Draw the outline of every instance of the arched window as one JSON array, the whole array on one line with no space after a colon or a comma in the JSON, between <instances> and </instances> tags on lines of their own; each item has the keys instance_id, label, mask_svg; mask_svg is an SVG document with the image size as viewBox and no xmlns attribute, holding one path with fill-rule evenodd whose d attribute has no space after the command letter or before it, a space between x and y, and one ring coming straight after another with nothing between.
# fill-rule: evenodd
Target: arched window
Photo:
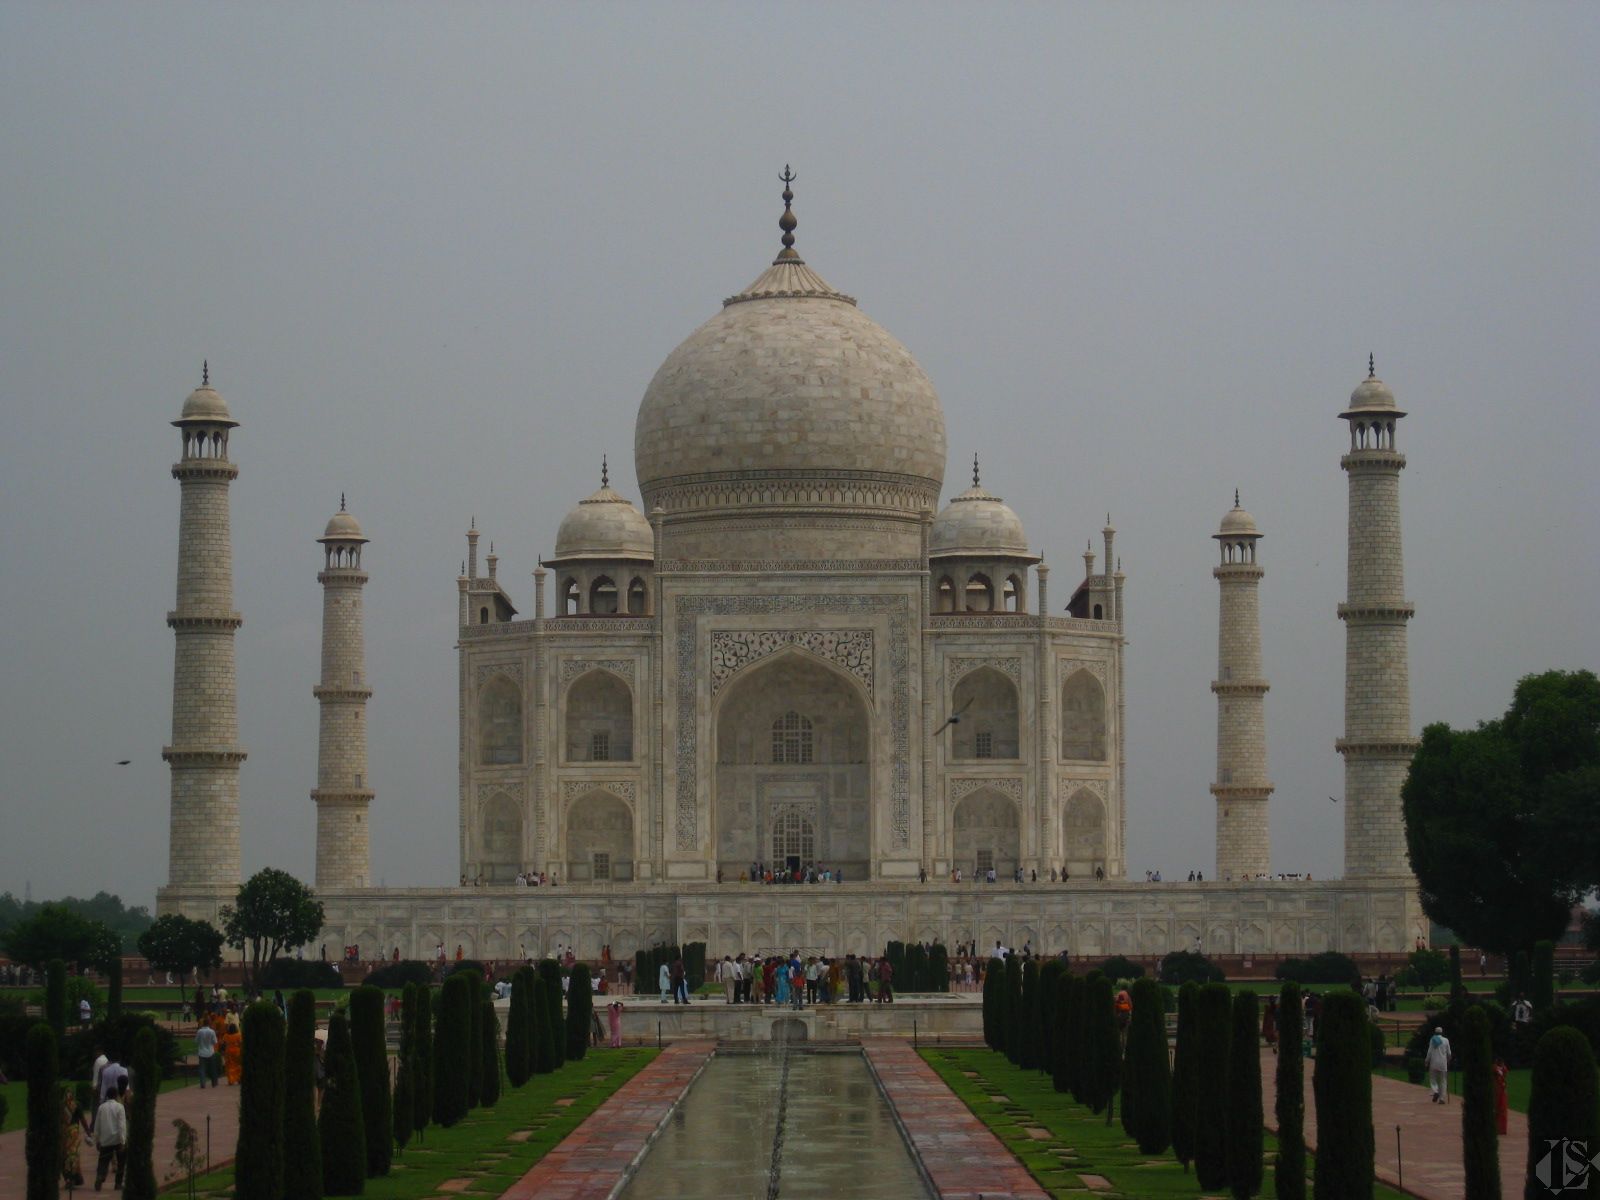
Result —
<instances>
[{"instance_id":1,"label":"arched window","mask_svg":"<svg viewBox=\"0 0 1600 1200\"><path fill-rule=\"evenodd\" d=\"M648 611L648 595L646 586L642 578L636 577L629 584L627 610L630 615L646 615Z\"/></svg>"},{"instance_id":2,"label":"arched window","mask_svg":"<svg viewBox=\"0 0 1600 1200\"><path fill-rule=\"evenodd\" d=\"M1103 619L1103 607L1100 603L1093 604L1092 613L1093 619L1098 620Z\"/></svg>"},{"instance_id":3,"label":"arched window","mask_svg":"<svg viewBox=\"0 0 1600 1200\"><path fill-rule=\"evenodd\" d=\"M583 675L568 688L563 709L566 755L568 762L607 761L631 761L633 757L632 733L633 719L633 697L628 685L614 673L602 670L592 670Z\"/></svg>"},{"instance_id":4,"label":"arched window","mask_svg":"<svg viewBox=\"0 0 1600 1200\"><path fill-rule=\"evenodd\" d=\"M954 687L951 712L960 716L952 728L952 757L959 759L1015 759L1019 757L1019 712L1018 691L1011 679L1000 671L985 667L967 673Z\"/></svg>"},{"instance_id":5,"label":"arched window","mask_svg":"<svg viewBox=\"0 0 1600 1200\"><path fill-rule=\"evenodd\" d=\"M952 613L956 611L956 591L954 582L948 575L939 579L934 600L934 611L940 613Z\"/></svg>"},{"instance_id":6,"label":"arched window","mask_svg":"<svg viewBox=\"0 0 1600 1200\"><path fill-rule=\"evenodd\" d=\"M1062 758L1102 761L1106 758L1106 701L1103 687L1095 676L1086 670L1078 670L1063 685L1062 698L1060 754Z\"/></svg>"},{"instance_id":7,"label":"arched window","mask_svg":"<svg viewBox=\"0 0 1600 1200\"><path fill-rule=\"evenodd\" d=\"M1016 613L1024 611L1024 584L1021 578L1015 574L1007 578L1003 590L1003 605L1004 611Z\"/></svg>"},{"instance_id":8,"label":"arched window","mask_svg":"<svg viewBox=\"0 0 1600 1200\"><path fill-rule=\"evenodd\" d=\"M486 606L479 609L479 624L485 624L489 623L489 610Z\"/></svg>"},{"instance_id":9,"label":"arched window","mask_svg":"<svg viewBox=\"0 0 1600 1200\"><path fill-rule=\"evenodd\" d=\"M565 615L570 616L579 615L581 593L576 579L569 577L562 582L561 591L560 611Z\"/></svg>"},{"instance_id":10,"label":"arched window","mask_svg":"<svg viewBox=\"0 0 1600 1200\"><path fill-rule=\"evenodd\" d=\"M778 810L774 815L772 834L772 862L776 865L802 865L815 861L816 853L815 828L801 811L791 808Z\"/></svg>"},{"instance_id":11,"label":"arched window","mask_svg":"<svg viewBox=\"0 0 1600 1200\"><path fill-rule=\"evenodd\" d=\"M480 857L486 882L512 882L519 867L522 853L522 820L518 805L505 793L497 793L482 809L480 825L481 851Z\"/></svg>"},{"instance_id":12,"label":"arched window","mask_svg":"<svg viewBox=\"0 0 1600 1200\"><path fill-rule=\"evenodd\" d=\"M971 612L992 612L995 606L995 597L993 584L987 575L979 573L969 577L966 587L965 610Z\"/></svg>"},{"instance_id":13,"label":"arched window","mask_svg":"<svg viewBox=\"0 0 1600 1200\"><path fill-rule=\"evenodd\" d=\"M479 728L480 762L489 765L521 763L523 755L522 700L518 686L507 676L496 675L486 683L479 693Z\"/></svg>"},{"instance_id":14,"label":"arched window","mask_svg":"<svg viewBox=\"0 0 1600 1200\"><path fill-rule=\"evenodd\" d=\"M811 721L794 710L790 710L778 718L772 725L772 762L786 764L810 764L813 760L813 727Z\"/></svg>"},{"instance_id":15,"label":"arched window","mask_svg":"<svg viewBox=\"0 0 1600 1200\"><path fill-rule=\"evenodd\" d=\"M589 589L589 610L592 615L614 615L618 613L618 590L613 580L605 576L600 576L594 580Z\"/></svg>"}]
</instances>

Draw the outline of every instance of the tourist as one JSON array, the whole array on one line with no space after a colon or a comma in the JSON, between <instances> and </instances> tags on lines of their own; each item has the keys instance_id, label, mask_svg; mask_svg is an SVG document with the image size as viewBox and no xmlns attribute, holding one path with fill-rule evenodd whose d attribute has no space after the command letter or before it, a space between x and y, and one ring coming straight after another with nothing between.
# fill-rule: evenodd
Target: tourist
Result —
<instances>
[{"instance_id":1,"label":"tourist","mask_svg":"<svg viewBox=\"0 0 1600 1200\"><path fill-rule=\"evenodd\" d=\"M1431 1098L1434 1103L1448 1103L1448 1072L1451 1055L1450 1041L1444 1036L1442 1027L1437 1027L1429 1041L1425 1063L1429 1075Z\"/></svg>"},{"instance_id":2,"label":"tourist","mask_svg":"<svg viewBox=\"0 0 1600 1200\"><path fill-rule=\"evenodd\" d=\"M730 1004L736 1003L737 983L738 978L737 971L731 956L725 954L724 958L717 966L717 981L721 983L724 991L725 1003Z\"/></svg>"},{"instance_id":3,"label":"tourist","mask_svg":"<svg viewBox=\"0 0 1600 1200\"><path fill-rule=\"evenodd\" d=\"M672 963L670 969L670 980L674 1003L679 1004L688 1004L687 981L686 968L682 957L677 957Z\"/></svg>"},{"instance_id":4,"label":"tourist","mask_svg":"<svg viewBox=\"0 0 1600 1200\"><path fill-rule=\"evenodd\" d=\"M776 989L775 996L775 1002L781 1007L790 1001L790 985L788 967L786 960L782 966L774 971Z\"/></svg>"},{"instance_id":5,"label":"tourist","mask_svg":"<svg viewBox=\"0 0 1600 1200\"><path fill-rule=\"evenodd\" d=\"M98 1157L94 1190L100 1190L114 1165L114 1188L120 1191L123 1186L126 1157L127 1117L123 1099L127 1091L125 1078L118 1090L103 1099L96 1112L92 1129Z\"/></svg>"},{"instance_id":6,"label":"tourist","mask_svg":"<svg viewBox=\"0 0 1600 1200\"><path fill-rule=\"evenodd\" d=\"M610 1048L620 1049L622 1045L622 1015L624 1008L622 1002L614 1000L608 1004L609 1042Z\"/></svg>"},{"instance_id":7,"label":"tourist","mask_svg":"<svg viewBox=\"0 0 1600 1200\"><path fill-rule=\"evenodd\" d=\"M801 1009L807 996L807 988L808 982L805 968L796 949L787 964L792 1008L797 1010Z\"/></svg>"},{"instance_id":8,"label":"tourist","mask_svg":"<svg viewBox=\"0 0 1600 1200\"><path fill-rule=\"evenodd\" d=\"M237 1085L242 1077L242 1037L237 1024L229 1021L222 1039L224 1066L227 1081L230 1086Z\"/></svg>"},{"instance_id":9,"label":"tourist","mask_svg":"<svg viewBox=\"0 0 1600 1200\"><path fill-rule=\"evenodd\" d=\"M208 1023L202 1022L196 1032L197 1071L201 1088L205 1087L209 1081L213 1087L218 1086L217 1035Z\"/></svg>"},{"instance_id":10,"label":"tourist","mask_svg":"<svg viewBox=\"0 0 1600 1200\"><path fill-rule=\"evenodd\" d=\"M62 1180L69 1190L85 1184L81 1165L80 1150L84 1135L90 1131L90 1117L79 1105L72 1088L62 1087L61 1092L61 1160Z\"/></svg>"},{"instance_id":11,"label":"tourist","mask_svg":"<svg viewBox=\"0 0 1600 1200\"><path fill-rule=\"evenodd\" d=\"M102 1101L116 1094L117 1083L120 1078L126 1077L128 1071L113 1058L107 1061L101 1068L96 1078L97 1094L97 1100Z\"/></svg>"},{"instance_id":12,"label":"tourist","mask_svg":"<svg viewBox=\"0 0 1600 1200\"><path fill-rule=\"evenodd\" d=\"M80 998L78 1009L79 1009L79 1024L82 1026L88 1026L91 1022L91 1003L86 996Z\"/></svg>"},{"instance_id":13,"label":"tourist","mask_svg":"<svg viewBox=\"0 0 1600 1200\"><path fill-rule=\"evenodd\" d=\"M892 978L892 967L888 959L884 957L879 960L877 972L878 976L879 990L877 999L878 1003L893 1003Z\"/></svg>"},{"instance_id":14,"label":"tourist","mask_svg":"<svg viewBox=\"0 0 1600 1200\"><path fill-rule=\"evenodd\" d=\"M1512 1005L1511 1014L1514 1025L1520 1030L1531 1024L1532 1008L1525 996L1519 993Z\"/></svg>"},{"instance_id":15,"label":"tourist","mask_svg":"<svg viewBox=\"0 0 1600 1200\"><path fill-rule=\"evenodd\" d=\"M1508 1129L1507 1063L1502 1059L1496 1056L1492 1067L1495 1083L1495 1099L1497 1128L1499 1135L1506 1136Z\"/></svg>"}]
</instances>

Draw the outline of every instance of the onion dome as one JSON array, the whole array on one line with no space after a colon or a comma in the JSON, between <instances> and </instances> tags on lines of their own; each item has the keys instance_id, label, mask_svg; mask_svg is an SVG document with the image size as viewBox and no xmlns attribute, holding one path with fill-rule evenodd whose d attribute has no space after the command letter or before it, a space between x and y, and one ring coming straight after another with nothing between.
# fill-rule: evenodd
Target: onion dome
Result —
<instances>
[{"instance_id":1,"label":"onion dome","mask_svg":"<svg viewBox=\"0 0 1600 1200\"><path fill-rule=\"evenodd\" d=\"M1352 391L1348 409L1340 416L1348 418L1380 413L1402 417L1406 414L1398 408L1394 394L1375 374L1375 364L1373 356L1369 355L1369 375Z\"/></svg>"},{"instance_id":2,"label":"onion dome","mask_svg":"<svg viewBox=\"0 0 1600 1200\"><path fill-rule=\"evenodd\" d=\"M947 452L942 407L930 380L905 347L809 267L794 249L791 174L785 170L783 249L767 270L671 352L652 379L637 411L635 464L646 507L678 515L690 510L828 508L871 516L887 510L908 520L937 501Z\"/></svg>"},{"instance_id":3,"label":"onion dome","mask_svg":"<svg viewBox=\"0 0 1600 1200\"><path fill-rule=\"evenodd\" d=\"M339 511L333 515L327 523L323 537L317 540L322 542L335 541L352 541L367 542L359 523L353 515L346 510L345 497L341 493L341 505Z\"/></svg>"},{"instance_id":4,"label":"onion dome","mask_svg":"<svg viewBox=\"0 0 1600 1200\"><path fill-rule=\"evenodd\" d=\"M929 536L929 557L1038 557L1031 554L1020 518L1003 500L984 489L979 481L977 459L975 455L972 486L953 498L933 521Z\"/></svg>"},{"instance_id":5,"label":"onion dome","mask_svg":"<svg viewBox=\"0 0 1600 1200\"><path fill-rule=\"evenodd\" d=\"M1258 538L1262 536L1251 514L1240 506L1238 493L1236 489L1234 507L1222 517L1218 534L1213 535L1216 539L1236 540L1242 538Z\"/></svg>"},{"instance_id":6,"label":"onion dome","mask_svg":"<svg viewBox=\"0 0 1600 1200\"><path fill-rule=\"evenodd\" d=\"M203 382L185 400L180 418L172 424L180 426L190 423L218 424L233 427L239 425L232 417L222 397L209 383L209 367L207 362L203 367Z\"/></svg>"},{"instance_id":7,"label":"onion dome","mask_svg":"<svg viewBox=\"0 0 1600 1200\"><path fill-rule=\"evenodd\" d=\"M578 504L562 521L557 535L554 561L574 559L652 559L654 551L653 531L648 521L632 503L609 486L608 472L603 465L601 487Z\"/></svg>"}]
</instances>

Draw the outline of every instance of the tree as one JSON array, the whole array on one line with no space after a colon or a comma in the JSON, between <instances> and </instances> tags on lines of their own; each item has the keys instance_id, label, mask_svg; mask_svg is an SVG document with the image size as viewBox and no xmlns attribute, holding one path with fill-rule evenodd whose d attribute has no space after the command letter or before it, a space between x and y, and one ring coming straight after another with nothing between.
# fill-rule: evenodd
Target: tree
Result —
<instances>
[{"instance_id":1,"label":"tree","mask_svg":"<svg viewBox=\"0 0 1600 1200\"><path fill-rule=\"evenodd\" d=\"M568 986L565 1058L570 1061L584 1059L588 1045L593 1007L593 996L591 978L587 964L578 961L570 970Z\"/></svg>"},{"instance_id":2,"label":"tree","mask_svg":"<svg viewBox=\"0 0 1600 1200\"><path fill-rule=\"evenodd\" d=\"M1212 983L1201 987L1195 1009L1198 1056L1196 1064L1196 1116L1194 1154L1197 1181L1202 1189L1217 1190L1228 1184L1226 1121L1227 1087L1231 1042L1231 993L1226 984Z\"/></svg>"},{"instance_id":3,"label":"tree","mask_svg":"<svg viewBox=\"0 0 1600 1200\"><path fill-rule=\"evenodd\" d=\"M432 1118L434 1123L447 1128L455 1124L468 1112L468 1082L470 1047L472 985L465 972L448 976L441 990L441 1001L435 1033L433 1052L434 1081Z\"/></svg>"},{"instance_id":4,"label":"tree","mask_svg":"<svg viewBox=\"0 0 1600 1200\"><path fill-rule=\"evenodd\" d=\"M1472 1005L1465 1013L1459 1050L1463 1069L1462 1092L1462 1152L1465 1175L1465 1200L1501 1200L1501 1194L1492 1046L1488 1019L1480 1005Z\"/></svg>"},{"instance_id":5,"label":"tree","mask_svg":"<svg viewBox=\"0 0 1600 1200\"><path fill-rule=\"evenodd\" d=\"M1228 1185L1236 1200L1249 1200L1260 1191L1263 1175L1263 1107L1259 1055L1259 1022L1257 996L1253 990L1242 990L1233 997L1232 1022L1227 1090L1226 1128Z\"/></svg>"},{"instance_id":6,"label":"tree","mask_svg":"<svg viewBox=\"0 0 1600 1200\"><path fill-rule=\"evenodd\" d=\"M1600 883L1600 680L1591 671L1553 671L1521 679L1506 715L1472 730L1454 730L1442 723L1427 726L1402 791L1408 849L1426 913L1476 945L1507 955L1561 934L1573 904Z\"/></svg>"},{"instance_id":7,"label":"tree","mask_svg":"<svg viewBox=\"0 0 1600 1200\"><path fill-rule=\"evenodd\" d=\"M323 1175L316 1109L316 1077L315 1046L316 1014L314 993L302 988L290 996L283 1059L283 1118L284 1195L311 1200L321 1200L323 1193Z\"/></svg>"},{"instance_id":8,"label":"tree","mask_svg":"<svg viewBox=\"0 0 1600 1200\"><path fill-rule=\"evenodd\" d=\"M1113 1005L1112 980L1102 975L1094 978L1088 992L1086 1003L1085 1042L1088 1097L1085 1101L1095 1114L1105 1110L1108 1125L1113 1117L1113 1101L1120 1082L1121 1068L1121 1040Z\"/></svg>"},{"instance_id":9,"label":"tree","mask_svg":"<svg viewBox=\"0 0 1600 1200\"><path fill-rule=\"evenodd\" d=\"M1319 1200L1371 1200L1373 1193L1374 1133L1372 1119L1370 1038L1364 1000L1357 992L1332 990L1323 996L1316 1031L1316 1059L1313 1076L1317 1137L1317 1161L1313 1195Z\"/></svg>"},{"instance_id":10,"label":"tree","mask_svg":"<svg viewBox=\"0 0 1600 1200\"><path fill-rule=\"evenodd\" d=\"M483 1078L483 1063L480 1051L482 1036L482 1010L481 1005L484 989L482 976L476 971L461 972L469 979L467 1047L467 1106L469 1110L480 1106L481 1102Z\"/></svg>"},{"instance_id":11,"label":"tree","mask_svg":"<svg viewBox=\"0 0 1600 1200\"><path fill-rule=\"evenodd\" d=\"M420 1137L424 1134L433 1110L435 1060L434 1055L433 1018L436 994L431 986L418 985L413 1044L416 1060L414 1075L414 1103L413 1124Z\"/></svg>"},{"instance_id":12,"label":"tree","mask_svg":"<svg viewBox=\"0 0 1600 1200\"><path fill-rule=\"evenodd\" d=\"M492 1000L486 994L481 1002L481 1043L480 1047L482 1079L480 1098L481 1105L486 1108L494 1107L500 1095L501 1063L499 1052L499 1024Z\"/></svg>"},{"instance_id":13,"label":"tree","mask_svg":"<svg viewBox=\"0 0 1600 1200\"><path fill-rule=\"evenodd\" d=\"M505 1041L505 1068L508 1081L513 1088L520 1088L532 1074L533 1055L531 1041L532 994L535 974L531 966L525 965L518 969L513 978Z\"/></svg>"},{"instance_id":14,"label":"tree","mask_svg":"<svg viewBox=\"0 0 1600 1200\"><path fill-rule=\"evenodd\" d=\"M368 1178L387 1176L391 1165L393 1119L387 1051L383 991L363 984L351 994L349 1004L350 1032L361 1092L361 1107L365 1137L365 1169Z\"/></svg>"},{"instance_id":15,"label":"tree","mask_svg":"<svg viewBox=\"0 0 1600 1200\"><path fill-rule=\"evenodd\" d=\"M1063 968L1059 981L1055 1017L1056 1028L1052 1037L1052 1087L1056 1093L1068 1093L1071 1089L1071 1032L1074 1006L1078 1003L1078 978Z\"/></svg>"},{"instance_id":16,"label":"tree","mask_svg":"<svg viewBox=\"0 0 1600 1200\"><path fill-rule=\"evenodd\" d=\"M1055 1069L1056 1009L1060 999L1059 989L1065 966L1059 959L1052 958L1044 962L1039 972L1039 996L1040 1000L1038 1024L1039 1042L1039 1057L1037 1065L1040 1070L1053 1074Z\"/></svg>"},{"instance_id":17,"label":"tree","mask_svg":"<svg viewBox=\"0 0 1600 1200\"><path fill-rule=\"evenodd\" d=\"M415 1112L415 1013L418 985L408 982L403 988L400 1023L400 1042L395 1074L393 1098L393 1134L396 1147L402 1153L409 1142L413 1127Z\"/></svg>"},{"instance_id":18,"label":"tree","mask_svg":"<svg viewBox=\"0 0 1600 1200\"><path fill-rule=\"evenodd\" d=\"M34 1026L28 1033L26 1043L27 1071L27 1118L25 1146L27 1200L57 1200L61 1169L61 1148L57 1091L58 1060L57 1039L49 1025L41 1023Z\"/></svg>"},{"instance_id":19,"label":"tree","mask_svg":"<svg viewBox=\"0 0 1600 1200\"><path fill-rule=\"evenodd\" d=\"M133 1091L127 1114L127 1135L123 1200L155 1200L157 1188L154 1154L156 1106L161 1076L158 1060L156 1035L153 1026L145 1025L134 1035L129 1064L132 1078L140 1083Z\"/></svg>"},{"instance_id":20,"label":"tree","mask_svg":"<svg viewBox=\"0 0 1600 1200\"><path fill-rule=\"evenodd\" d=\"M1196 1010L1200 988L1198 983L1191 981L1180 986L1178 997L1178 1016L1172 1087L1172 1143L1175 1156L1187 1171L1195 1155L1198 1089L1198 1036Z\"/></svg>"},{"instance_id":21,"label":"tree","mask_svg":"<svg viewBox=\"0 0 1600 1200\"><path fill-rule=\"evenodd\" d=\"M1089 1049L1087 1035L1091 990L1102 977L1097 969L1078 980L1073 992L1067 1033L1068 1047L1068 1063L1067 1072L1072 1096L1079 1104L1087 1104L1089 1095Z\"/></svg>"},{"instance_id":22,"label":"tree","mask_svg":"<svg viewBox=\"0 0 1600 1200\"><path fill-rule=\"evenodd\" d=\"M545 984L548 1021L547 1032L550 1049L552 1070L559 1069L565 1061L566 1036L563 1015L563 973L559 963L552 959L543 959L538 966L538 971ZM674 947L669 949L669 962L681 956L681 951Z\"/></svg>"},{"instance_id":23,"label":"tree","mask_svg":"<svg viewBox=\"0 0 1600 1200\"><path fill-rule=\"evenodd\" d=\"M60 958L49 960L46 970L46 984L43 1013L58 1041L64 1040L67 1017L66 976L65 964Z\"/></svg>"},{"instance_id":24,"label":"tree","mask_svg":"<svg viewBox=\"0 0 1600 1200\"><path fill-rule=\"evenodd\" d=\"M1303 1002L1301 989L1297 983L1285 983L1280 992L1277 1019L1279 1035L1279 1048L1275 1074L1276 1086L1275 1113L1278 1125L1278 1153L1274 1171L1275 1192L1279 1200L1304 1200L1306 1177L1306 1147L1304 1137L1303 1059L1301 1050L1303 1038Z\"/></svg>"},{"instance_id":25,"label":"tree","mask_svg":"<svg viewBox=\"0 0 1600 1200\"><path fill-rule=\"evenodd\" d=\"M1600 1144L1600 1099L1597 1095L1596 1060L1588 1038L1574 1026L1558 1026L1543 1034L1535 1047L1528 1114L1528 1156L1525 1198L1542 1198L1552 1193L1552 1183L1577 1182L1556 1174L1567 1169L1560 1147L1575 1142L1583 1144L1587 1156Z\"/></svg>"},{"instance_id":26,"label":"tree","mask_svg":"<svg viewBox=\"0 0 1600 1200\"><path fill-rule=\"evenodd\" d=\"M1005 974L1004 960L998 957L989 959L985 973L982 992L983 1031L985 1044L992 1050L1003 1051L1004 1016L1003 1011L1003 986Z\"/></svg>"},{"instance_id":27,"label":"tree","mask_svg":"<svg viewBox=\"0 0 1600 1200\"><path fill-rule=\"evenodd\" d=\"M1448 955L1451 986L1450 993L1452 1002L1462 1001L1466 995L1466 991L1462 976L1460 947L1458 943L1452 942L1449 947Z\"/></svg>"},{"instance_id":28,"label":"tree","mask_svg":"<svg viewBox=\"0 0 1600 1200\"><path fill-rule=\"evenodd\" d=\"M548 1074L556 1069L550 1002L546 980L542 975L535 973L531 1001L532 1013L530 1054L533 1072L537 1074Z\"/></svg>"},{"instance_id":29,"label":"tree","mask_svg":"<svg viewBox=\"0 0 1600 1200\"><path fill-rule=\"evenodd\" d=\"M1036 1069L1040 1064L1040 1047L1041 1037L1039 1023L1041 1008L1039 992L1039 970L1037 960L1029 957L1024 964L1021 974L1021 998L1020 1025L1018 1044L1018 1065L1025 1069Z\"/></svg>"},{"instance_id":30,"label":"tree","mask_svg":"<svg viewBox=\"0 0 1600 1200\"><path fill-rule=\"evenodd\" d=\"M1127 1047L1123 1065L1122 1116L1124 1128L1146 1154L1159 1154L1166 1150L1170 1141L1172 1097L1165 1020L1165 1009L1160 985L1150 978L1135 981L1132 990L1133 1009L1127 1037Z\"/></svg>"},{"instance_id":31,"label":"tree","mask_svg":"<svg viewBox=\"0 0 1600 1200\"><path fill-rule=\"evenodd\" d=\"M107 991L106 1019L114 1021L121 1016L123 1005L123 964L120 955L111 960L107 967L108 984Z\"/></svg>"},{"instance_id":32,"label":"tree","mask_svg":"<svg viewBox=\"0 0 1600 1200\"><path fill-rule=\"evenodd\" d=\"M18 920L0 935L0 950L13 961L40 970L52 959L61 959L81 969L102 968L122 952L121 938L101 921L86 918L63 903L44 903L34 913Z\"/></svg>"},{"instance_id":33,"label":"tree","mask_svg":"<svg viewBox=\"0 0 1600 1200\"><path fill-rule=\"evenodd\" d=\"M1547 939L1534 943L1532 957L1531 1001L1536 1011L1543 1012L1554 1006L1555 999L1554 943Z\"/></svg>"},{"instance_id":34,"label":"tree","mask_svg":"<svg viewBox=\"0 0 1600 1200\"><path fill-rule=\"evenodd\" d=\"M178 914L163 914L137 938L137 948L155 970L172 971L180 980L196 969L209 972L220 966L222 961L223 934L207 921L194 919Z\"/></svg>"},{"instance_id":35,"label":"tree","mask_svg":"<svg viewBox=\"0 0 1600 1200\"><path fill-rule=\"evenodd\" d=\"M251 979L256 977L263 963L272 961L284 950L311 942L322 929L325 909L308 887L286 872L270 867L258 872L240 886L234 905L222 907L223 932L228 943L249 950Z\"/></svg>"},{"instance_id":36,"label":"tree","mask_svg":"<svg viewBox=\"0 0 1600 1200\"><path fill-rule=\"evenodd\" d=\"M277 1200L285 1194L284 1100L285 1028L283 1016L274 1003L259 1001L247 1007L243 1019L243 1071L239 1103L239 1118L235 1168L235 1197L239 1200Z\"/></svg>"},{"instance_id":37,"label":"tree","mask_svg":"<svg viewBox=\"0 0 1600 1200\"><path fill-rule=\"evenodd\" d=\"M1019 955L1012 953L1005 960L1004 980L1006 1023L1003 1031L1005 1044L1004 1049L1008 1060L1015 1065L1021 1065L1021 1054L1023 1015L1021 990L1022 984L1021 960Z\"/></svg>"},{"instance_id":38,"label":"tree","mask_svg":"<svg viewBox=\"0 0 1600 1200\"><path fill-rule=\"evenodd\" d=\"M323 1195L328 1196L362 1195L365 1186L366 1164L365 1129L361 1105L361 1085L348 1022L343 1012L336 1011L330 1018L325 1056L325 1092L319 1116L319 1133L323 1172Z\"/></svg>"}]
</instances>

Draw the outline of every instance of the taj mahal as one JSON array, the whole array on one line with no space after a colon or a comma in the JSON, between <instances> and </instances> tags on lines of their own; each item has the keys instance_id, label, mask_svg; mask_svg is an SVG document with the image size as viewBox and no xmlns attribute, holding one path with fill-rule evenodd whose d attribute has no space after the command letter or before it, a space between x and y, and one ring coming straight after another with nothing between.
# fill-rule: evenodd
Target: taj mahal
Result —
<instances>
[{"instance_id":1,"label":"taj mahal","mask_svg":"<svg viewBox=\"0 0 1600 1200\"><path fill-rule=\"evenodd\" d=\"M372 887L368 822L385 819L368 774L362 608L367 581L364 528L342 504L319 539L323 609L314 888L326 909L325 942L428 958L440 942L488 959L572 949L623 957L650 943L705 941L711 954L807 947L834 954L880 952L888 939L996 942L1088 956L1203 948L1219 954L1403 951L1427 931L1406 858L1399 792L1412 752L1400 522L1397 400L1370 368L1339 415L1348 423L1349 519L1345 730L1328 732L1346 762L1344 879L1314 882L1273 878L1259 609L1262 530L1236 500L1215 535L1219 597L1215 868L1204 882L1148 886L1127 877L1124 716L1125 580L1110 519L1051 596L1051 571L976 460L947 488L948 449L940 397L910 352L800 256L790 174L785 171L779 254L668 356L644 389L633 436L639 503L611 488L609 474L563 518L528 587L503 578L473 519L455 592L458 671L459 887ZM158 909L212 918L240 884L239 777L247 765L237 720L229 496L237 421L207 375L181 408L178 601L167 619L175 634L169 871ZM778 889L743 881L754 868L822 867L841 882ZM518 877L542 874L560 886L524 887Z\"/></svg>"}]
</instances>

